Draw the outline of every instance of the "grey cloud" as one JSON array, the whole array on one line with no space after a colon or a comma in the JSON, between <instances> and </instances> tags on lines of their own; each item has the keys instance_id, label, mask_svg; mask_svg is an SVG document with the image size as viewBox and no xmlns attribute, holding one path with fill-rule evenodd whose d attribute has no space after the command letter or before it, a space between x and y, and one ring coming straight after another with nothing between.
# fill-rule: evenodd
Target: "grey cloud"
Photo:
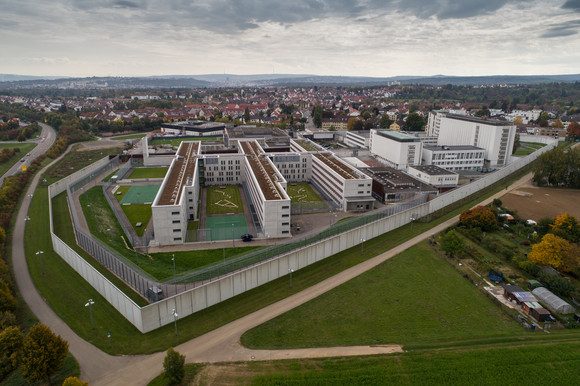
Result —
<instances>
[{"instance_id":1,"label":"grey cloud","mask_svg":"<svg viewBox=\"0 0 580 386\"><path fill-rule=\"evenodd\" d=\"M141 8L140 4L130 1L120 0L114 2L113 5L121 8L131 8L136 9Z\"/></svg>"},{"instance_id":2,"label":"grey cloud","mask_svg":"<svg viewBox=\"0 0 580 386\"><path fill-rule=\"evenodd\" d=\"M498 10L509 3L516 3L520 0L489 0L485 1L477 0L437 0L433 1L417 0L405 0L398 3L398 8L408 12L413 13L422 18L426 18L434 16L440 19L452 19L467 18L484 14L488 14Z\"/></svg>"},{"instance_id":3,"label":"grey cloud","mask_svg":"<svg viewBox=\"0 0 580 386\"><path fill-rule=\"evenodd\" d=\"M547 31L539 36L543 38L548 38L561 37L573 35L578 33L578 28L580 28L580 19L577 19L551 26Z\"/></svg>"},{"instance_id":4,"label":"grey cloud","mask_svg":"<svg viewBox=\"0 0 580 386\"><path fill-rule=\"evenodd\" d=\"M565 4L563 4L562 8L565 9L572 9L578 11L580 11L580 0L567 0Z\"/></svg>"}]
</instances>

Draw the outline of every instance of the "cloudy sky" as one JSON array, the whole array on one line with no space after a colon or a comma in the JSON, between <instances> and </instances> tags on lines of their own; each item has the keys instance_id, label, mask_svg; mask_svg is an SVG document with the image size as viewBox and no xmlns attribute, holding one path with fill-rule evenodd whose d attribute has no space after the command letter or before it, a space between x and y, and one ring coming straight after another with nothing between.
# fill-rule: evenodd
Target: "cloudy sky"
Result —
<instances>
[{"instance_id":1,"label":"cloudy sky","mask_svg":"<svg viewBox=\"0 0 580 386\"><path fill-rule=\"evenodd\" d=\"M295 73L303 74L372 76L425 75L563 74L580 73L580 0L50 0L0 0L0 74L97 76L186 75L224 73L234 74Z\"/></svg>"}]
</instances>

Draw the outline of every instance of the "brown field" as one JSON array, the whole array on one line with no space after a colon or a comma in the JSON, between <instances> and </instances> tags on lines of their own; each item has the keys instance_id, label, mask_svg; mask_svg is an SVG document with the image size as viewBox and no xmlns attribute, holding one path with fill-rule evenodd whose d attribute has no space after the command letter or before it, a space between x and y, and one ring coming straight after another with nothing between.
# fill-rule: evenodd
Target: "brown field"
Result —
<instances>
[{"instance_id":1,"label":"brown field","mask_svg":"<svg viewBox=\"0 0 580 386\"><path fill-rule=\"evenodd\" d=\"M543 217L555 218L563 213L567 213L575 217L580 219L580 190L561 189L549 188L542 188L526 185L509 192L500 198L503 202L503 206L511 210L516 210L520 217L526 219L531 219L537 221Z\"/></svg>"}]
</instances>

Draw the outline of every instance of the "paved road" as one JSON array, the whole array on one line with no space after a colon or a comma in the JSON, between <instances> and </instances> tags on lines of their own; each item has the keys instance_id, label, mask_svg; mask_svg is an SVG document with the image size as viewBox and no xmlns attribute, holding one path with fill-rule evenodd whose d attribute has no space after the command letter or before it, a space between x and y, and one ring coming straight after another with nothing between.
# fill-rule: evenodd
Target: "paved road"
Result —
<instances>
[{"instance_id":1,"label":"paved road","mask_svg":"<svg viewBox=\"0 0 580 386\"><path fill-rule=\"evenodd\" d=\"M30 156L25 155L21 158L25 160L24 162L16 162L0 179L0 187L6 177L14 175L21 171L22 165L30 165L31 162L40 155L45 153L52 145L56 139L56 134L55 130L51 127L42 123L38 123L42 128L41 134L40 138L33 140L27 142L34 142L39 143L34 149L30 151Z\"/></svg>"},{"instance_id":2,"label":"paved road","mask_svg":"<svg viewBox=\"0 0 580 386\"><path fill-rule=\"evenodd\" d=\"M357 265L296 294L176 347L178 351L186 355L186 362L209 362L263 360L274 359L374 354L396 352L402 350L398 345L342 347L294 350L251 350L240 346L240 337L245 331L294 308L371 269L417 243L441 231L458 220L457 216L440 225L380 255ZM29 274L24 255L23 237L24 231L24 218L28 212L30 198L26 196L17 216L12 241L12 257L17 285L24 299L41 322L68 341L70 350L81 366L81 378L93 385L111 385L146 384L162 371L163 352L144 356L110 356L83 340L62 321L43 300L37 291ZM531 179L530 173L509 188L514 189ZM33 193L40 177L40 172L34 179L27 193ZM482 203L487 203L507 192L502 191Z\"/></svg>"}]
</instances>

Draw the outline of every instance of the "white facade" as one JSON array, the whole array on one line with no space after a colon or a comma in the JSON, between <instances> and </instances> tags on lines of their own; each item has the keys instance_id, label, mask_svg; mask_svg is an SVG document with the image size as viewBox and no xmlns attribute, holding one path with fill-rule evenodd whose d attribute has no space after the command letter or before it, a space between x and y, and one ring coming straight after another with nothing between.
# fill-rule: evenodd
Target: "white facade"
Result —
<instances>
[{"instance_id":1,"label":"white facade","mask_svg":"<svg viewBox=\"0 0 580 386\"><path fill-rule=\"evenodd\" d=\"M389 166L403 170L409 166L421 164L421 160L423 144L419 138L404 133L391 130L380 130L370 129L370 143L369 145L371 153L383 160Z\"/></svg>"},{"instance_id":2,"label":"white facade","mask_svg":"<svg viewBox=\"0 0 580 386\"><path fill-rule=\"evenodd\" d=\"M449 170L481 170L484 165L484 161L485 149L472 146L424 146L422 153L423 165L434 165Z\"/></svg>"},{"instance_id":3,"label":"white facade","mask_svg":"<svg viewBox=\"0 0 580 386\"><path fill-rule=\"evenodd\" d=\"M355 147L367 149L369 145L369 136L368 132L357 132L347 131L345 140L344 141L345 144L350 147Z\"/></svg>"},{"instance_id":4,"label":"white facade","mask_svg":"<svg viewBox=\"0 0 580 386\"><path fill-rule=\"evenodd\" d=\"M494 120L487 120L464 116L454 115L443 112L432 112L429 117L428 126L428 135L438 135L438 146L454 146L467 145L479 147L485 149L485 158L490 167L504 166L508 164L510 160L513 148L516 131L515 126L510 122Z\"/></svg>"},{"instance_id":5,"label":"white facade","mask_svg":"<svg viewBox=\"0 0 580 386\"><path fill-rule=\"evenodd\" d=\"M427 184L434 186L438 188L443 187L454 187L458 185L459 179L459 174L432 165L428 166L422 165L424 166L410 166L407 173L412 176Z\"/></svg>"}]
</instances>

